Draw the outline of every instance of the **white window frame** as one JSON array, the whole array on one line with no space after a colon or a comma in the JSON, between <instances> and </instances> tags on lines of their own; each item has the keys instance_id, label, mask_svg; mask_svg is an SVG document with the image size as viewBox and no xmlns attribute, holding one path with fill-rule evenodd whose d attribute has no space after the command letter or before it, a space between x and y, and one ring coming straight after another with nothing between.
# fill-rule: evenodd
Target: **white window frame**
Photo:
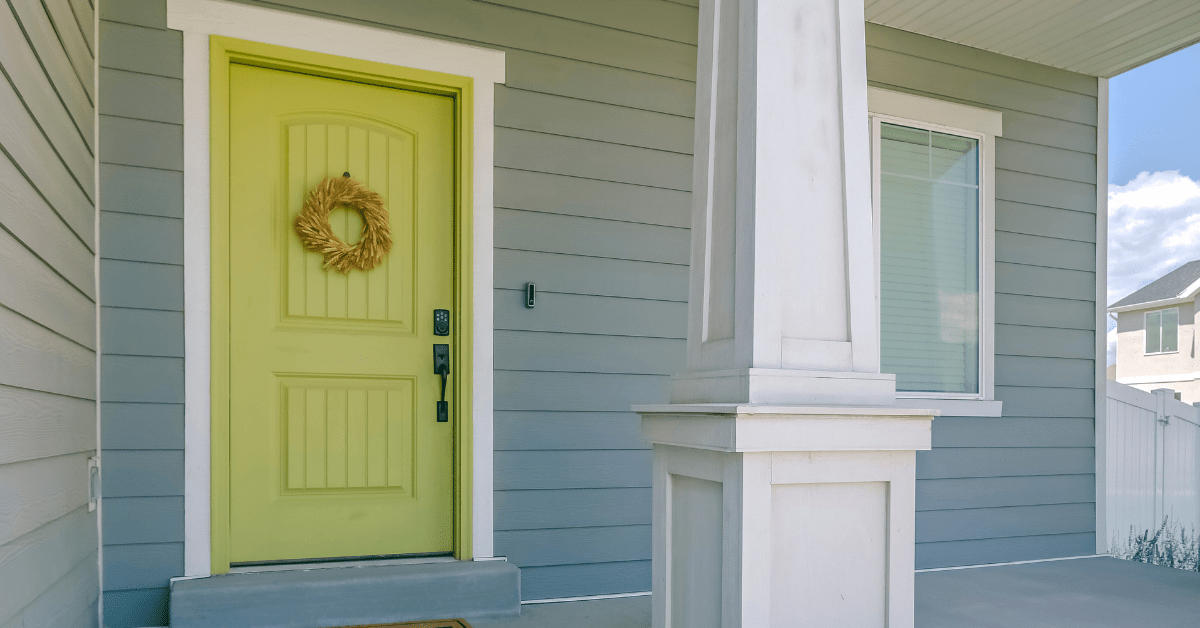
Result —
<instances>
[{"instance_id":1,"label":"white window frame","mask_svg":"<svg viewBox=\"0 0 1200 628\"><path fill-rule=\"evenodd\" d=\"M1143 315L1143 340L1142 344L1144 356L1175 354L1179 352L1179 307L1169 307L1160 309L1146 311ZM1167 351L1149 352L1145 350L1148 331L1148 318L1150 314L1160 313L1160 329L1159 344L1161 350L1162 344L1162 335L1161 331L1162 323L1162 319L1161 314L1172 310L1176 312L1176 348L1171 351Z\"/></svg>"},{"instance_id":2,"label":"white window frame","mask_svg":"<svg viewBox=\"0 0 1200 628\"><path fill-rule=\"evenodd\" d=\"M867 89L871 141L873 228L876 271L875 276L877 319L879 314L881 283L880 267L881 251L881 124L889 123L966 137L978 140L979 243L979 340L979 393L897 392L897 405L938 409L947 416L1001 416L1002 404L994 398L995 213L995 138L1002 135L1002 116L999 112L872 87Z\"/></svg>"}]
</instances>

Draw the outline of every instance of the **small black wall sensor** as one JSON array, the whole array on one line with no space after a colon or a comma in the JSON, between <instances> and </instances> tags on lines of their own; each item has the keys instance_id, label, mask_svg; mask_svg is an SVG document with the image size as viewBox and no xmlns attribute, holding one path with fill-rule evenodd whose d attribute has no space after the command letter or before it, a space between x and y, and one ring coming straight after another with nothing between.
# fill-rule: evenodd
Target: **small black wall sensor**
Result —
<instances>
[{"instance_id":1,"label":"small black wall sensor","mask_svg":"<svg viewBox=\"0 0 1200 628\"><path fill-rule=\"evenodd\" d=\"M528 308L534 308L536 303L536 286L532 283L527 283L525 287L525 306Z\"/></svg>"}]
</instances>

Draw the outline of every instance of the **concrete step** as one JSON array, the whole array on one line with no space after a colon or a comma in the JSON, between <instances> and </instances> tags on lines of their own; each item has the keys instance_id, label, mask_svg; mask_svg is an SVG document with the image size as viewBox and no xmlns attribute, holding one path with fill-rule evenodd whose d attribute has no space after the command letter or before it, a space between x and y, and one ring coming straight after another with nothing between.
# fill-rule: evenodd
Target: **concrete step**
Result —
<instances>
[{"instance_id":1,"label":"concrete step","mask_svg":"<svg viewBox=\"0 0 1200 628\"><path fill-rule=\"evenodd\" d=\"M374 565L362 562L353 566L223 574L204 578L173 580L170 595L170 628L324 628L435 619L515 616L520 614L520 570L504 561L455 561L439 563Z\"/></svg>"}]
</instances>

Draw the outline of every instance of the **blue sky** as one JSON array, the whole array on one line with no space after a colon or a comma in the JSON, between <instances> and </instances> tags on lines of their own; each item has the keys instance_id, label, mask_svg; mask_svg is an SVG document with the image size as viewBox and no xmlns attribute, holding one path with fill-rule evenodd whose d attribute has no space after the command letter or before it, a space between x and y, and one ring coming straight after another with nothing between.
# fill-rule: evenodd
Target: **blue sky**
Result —
<instances>
[{"instance_id":1,"label":"blue sky","mask_svg":"<svg viewBox=\"0 0 1200 628\"><path fill-rule=\"evenodd\" d=\"M1134 179L1141 172L1159 172L1176 170L1194 180L1200 180L1200 122L1196 119L1200 114L1200 45L1195 45L1110 79L1110 141L1109 183L1123 185Z\"/></svg>"},{"instance_id":2,"label":"blue sky","mask_svg":"<svg viewBox=\"0 0 1200 628\"><path fill-rule=\"evenodd\" d=\"M1110 79L1109 172L1108 303L1112 303L1186 262L1200 258L1200 45L1196 45ZM1114 362L1115 330L1109 321L1109 363Z\"/></svg>"}]
</instances>

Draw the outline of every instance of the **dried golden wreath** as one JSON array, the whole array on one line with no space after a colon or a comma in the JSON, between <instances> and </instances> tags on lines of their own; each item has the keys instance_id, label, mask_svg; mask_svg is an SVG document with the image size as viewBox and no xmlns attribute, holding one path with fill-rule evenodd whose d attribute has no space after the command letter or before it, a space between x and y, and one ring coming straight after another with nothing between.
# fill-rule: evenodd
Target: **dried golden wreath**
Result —
<instances>
[{"instance_id":1,"label":"dried golden wreath","mask_svg":"<svg viewBox=\"0 0 1200 628\"><path fill-rule=\"evenodd\" d=\"M389 252L392 244L390 235L389 216L380 195L368 189L347 174L342 177L326 178L310 191L301 211L295 218L294 227L306 249L324 254L324 268L331 268L346 274L350 269L369 270L380 264L384 255ZM359 211L363 219L361 240L353 246L344 242L333 233L329 220L329 214L334 210L343 207Z\"/></svg>"}]
</instances>

